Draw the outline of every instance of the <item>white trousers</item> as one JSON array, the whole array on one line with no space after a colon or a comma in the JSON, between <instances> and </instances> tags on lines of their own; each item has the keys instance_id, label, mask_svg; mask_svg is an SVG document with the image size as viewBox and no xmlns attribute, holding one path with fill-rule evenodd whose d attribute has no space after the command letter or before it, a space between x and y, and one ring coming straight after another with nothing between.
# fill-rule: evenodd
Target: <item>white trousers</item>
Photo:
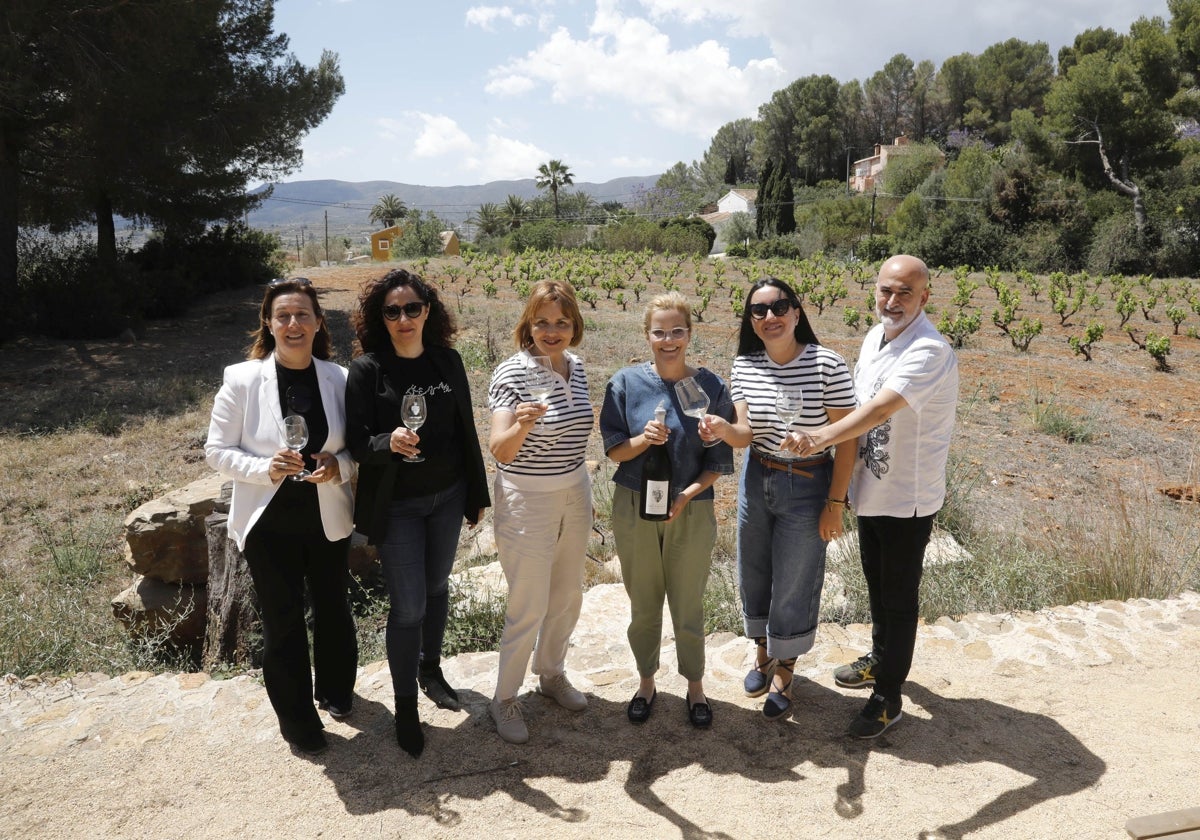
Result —
<instances>
[{"instance_id":1,"label":"white trousers","mask_svg":"<svg viewBox=\"0 0 1200 840\"><path fill-rule=\"evenodd\" d=\"M534 674L550 676L563 672L570 636L578 621L582 600L583 571L592 520L591 484L586 469L580 469L580 479L567 488L546 492L530 492L502 484L500 475L494 483L494 528L499 556L509 589L505 626L500 647L496 699L512 699L521 688L532 654Z\"/></svg>"}]
</instances>

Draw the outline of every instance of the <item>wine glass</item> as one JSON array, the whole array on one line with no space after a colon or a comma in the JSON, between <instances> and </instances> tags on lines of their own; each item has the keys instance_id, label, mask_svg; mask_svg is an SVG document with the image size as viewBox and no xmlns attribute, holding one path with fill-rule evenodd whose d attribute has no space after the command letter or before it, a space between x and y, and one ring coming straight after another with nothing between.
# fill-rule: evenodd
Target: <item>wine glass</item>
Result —
<instances>
[{"instance_id":1,"label":"wine glass","mask_svg":"<svg viewBox=\"0 0 1200 840\"><path fill-rule=\"evenodd\" d=\"M414 432L421 428L427 418L427 408L424 396L420 394L405 394L402 401L402 421L405 427ZM407 456L402 460L409 463L419 463L425 460L421 455Z\"/></svg>"},{"instance_id":2,"label":"wine glass","mask_svg":"<svg viewBox=\"0 0 1200 840\"><path fill-rule=\"evenodd\" d=\"M290 450L298 452L308 443L309 433L305 418L298 414L292 414L284 417L285 446ZM292 480L301 481L312 474L307 468L303 468L301 472L288 476Z\"/></svg>"},{"instance_id":3,"label":"wine glass","mask_svg":"<svg viewBox=\"0 0 1200 840\"><path fill-rule=\"evenodd\" d=\"M549 357L543 356L532 356L526 371L526 386L533 400L549 408L549 399L554 389L554 374ZM543 418L539 417L537 422L539 426L543 425Z\"/></svg>"},{"instance_id":4,"label":"wine glass","mask_svg":"<svg viewBox=\"0 0 1200 840\"><path fill-rule=\"evenodd\" d=\"M695 378L690 376L676 382L674 387L682 411L685 415L702 421L710 405L709 397ZM719 441L715 440L709 441L701 441L706 448L714 445Z\"/></svg>"},{"instance_id":5,"label":"wine glass","mask_svg":"<svg viewBox=\"0 0 1200 840\"><path fill-rule=\"evenodd\" d=\"M777 393L775 403L775 410L778 417L784 425L784 439L786 439L790 426L798 420L802 412L803 402L801 389L795 388L781 387Z\"/></svg>"}]
</instances>

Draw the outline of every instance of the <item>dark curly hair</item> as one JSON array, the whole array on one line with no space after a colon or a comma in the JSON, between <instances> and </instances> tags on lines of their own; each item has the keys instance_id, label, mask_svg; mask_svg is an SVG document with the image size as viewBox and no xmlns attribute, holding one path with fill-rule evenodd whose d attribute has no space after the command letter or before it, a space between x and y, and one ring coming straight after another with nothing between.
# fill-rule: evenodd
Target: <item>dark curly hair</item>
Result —
<instances>
[{"instance_id":1,"label":"dark curly hair","mask_svg":"<svg viewBox=\"0 0 1200 840\"><path fill-rule=\"evenodd\" d=\"M740 327L736 355L743 356L766 349L763 343L754 331L750 307L752 298L757 291L769 286L781 290L797 311L799 316L794 332L795 340L801 344L820 344L809 322L799 299L793 289L785 282L775 277L767 277L759 280L752 285L746 295Z\"/></svg>"},{"instance_id":2,"label":"dark curly hair","mask_svg":"<svg viewBox=\"0 0 1200 840\"><path fill-rule=\"evenodd\" d=\"M310 299L319 324L313 343L312 354L317 359L328 360L332 352L332 338L320 305L316 290L307 278L298 277L272 280L267 286L260 309L258 327L249 333L252 340L247 350L247 359L265 359L273 353L276 343L270 328L270 322L274 300L281 295L298 293L307 295Z\"/></svg>"},{"instance_id":3,"label":"dark curly hair","mask_svg":"<svg viewBox=\"0 0 1200 840\"><path fill-rule=\"evenodd\" d=\"M421 301L428 305L428 315L422 331L422 344L452 348L457 330L452 314L443 304L435 287L418 276L404 269L394 269L378 279L366 282L360 291L356 308L351 317L351 323L357 338L356 356L365 353L392 353L392 345L382 312L386 297L394 289L405 286L410 287Z\"/></svg>"}]
</instances>

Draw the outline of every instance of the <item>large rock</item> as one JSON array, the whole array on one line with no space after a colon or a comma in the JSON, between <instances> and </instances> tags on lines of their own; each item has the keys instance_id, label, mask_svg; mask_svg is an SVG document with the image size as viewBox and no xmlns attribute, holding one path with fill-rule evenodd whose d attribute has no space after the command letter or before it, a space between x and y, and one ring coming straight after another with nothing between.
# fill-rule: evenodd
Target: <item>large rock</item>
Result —
<instances>
[{"instance_id":1,"label":"large rock","mask_svg":"<svg viewBox=\"0 0 1200 840\"><path fill-rule=\"evenodd\" d=\"M124 625L132 638L151 647L167 645L186 652L194 659L198 656L206 625L207 595L205 587L186 584L169 583L138 575L131 586L111 601L114 616Z\"/></svg>"},{"instance_id":2,"label":"large rock","mask_svg":"<svg viewBox=\"0 0 1200 840\"><path fill-rule=\"evenodd\" d=\"M126 562L137 574L166 583L203 584L208 580L208 557L204 520L210 514L219 509L227 510L232 485L219 475L214 473L138 507L125 520Z\"/></svg>"}]
</instances>

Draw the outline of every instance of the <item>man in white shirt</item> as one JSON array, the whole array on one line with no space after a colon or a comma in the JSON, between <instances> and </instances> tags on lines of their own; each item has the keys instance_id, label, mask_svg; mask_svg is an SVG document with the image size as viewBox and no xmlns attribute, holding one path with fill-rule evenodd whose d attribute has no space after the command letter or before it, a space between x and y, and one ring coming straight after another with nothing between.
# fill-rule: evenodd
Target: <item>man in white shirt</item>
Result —
<instances>
[{"instance_id":1,"label":"man in white shirt","mask_svg":"<svg viewBox=\"0 0 1200 840\"><path fill-rule=\"evenodd\" d=\"M924 554L935 515L944 502L946 464L954 424L958 390L957 360L954 352L923 311L930 294L928 267L915 257L900 254L883 262L875 286L877 324L865 337L853 377L859 408L838 422L811 433L793 433L784 448L792 448L801 454L857 439L857 458L849 492L858 520L861 560L868 587L873 627L872 650L854 662L834 670L835 682L844 687L873 687L872 695L861 713L851 723L848 734L861 738L875 738L902 717L901 689L911 666L919 613L919 588ZM832 499L827 504L838 505L848 501Z\"/></svg>"}]
</instances>

